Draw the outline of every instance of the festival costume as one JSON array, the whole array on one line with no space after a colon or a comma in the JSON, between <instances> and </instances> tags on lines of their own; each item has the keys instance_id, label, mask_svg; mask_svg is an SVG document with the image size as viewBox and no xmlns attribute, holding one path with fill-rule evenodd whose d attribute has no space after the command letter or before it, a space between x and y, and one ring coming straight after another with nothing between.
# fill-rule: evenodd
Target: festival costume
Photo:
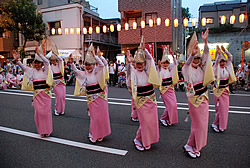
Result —
<instances>
[{"instance_id":1,"label":"festival costume","mask_svg":"<svg viewBox=\"0 0 250 168\"><path fill-rule=\"evenodd\" d=\"M227 51L225 51L226 56L227 54L228 60L221 51L221 55L217 55L215 64L213 67L214 72L216 80L215 79L215 84L213 89L215 108L215 119L212 126L217 133L219 128L219 130L223 131L228 128L227 127L228 118L229 104L229 84L230 84L236 81L236 76L235 78L232 62L232 55ZM220 68L220 61L223 60L227 61L227 62L224 68Z\"/></svg>"},{"instance_id":2,"label":"festival costume","mask_svg":"<svg viewBox=\"0 0 250 168\"><path fill-rule=\"evenodd\" d=\"M160 91L161 97L163 101L166 108L160 119L160 121L164 123L168 123L164 126L175 124L173 123L178 123L178 122L177 101L174 89L174 85L176 85L177 84L179 79L178 74L177 65L177 61L175 57L174 60L173 64L168 66L165 70L162 66L159 73L161 81ZM170 59L169 59L165 48L163 55L162 61L160 62L166 62L166 61L170 62Z\"/></svg>"},{"instance_id":3,"label":"festival costume","mask_svg":"<svg viewBox=\"0 0 250 168\"><path fill-rule=\"evenodd\" d=\"M192 123L191 124L191 133L187 143L184 147L187 152L187 146L191 147L197 154L196 156L201 154L199 152L207 143L208 125L209 113L209 103L208 96L207 85L214 81L214 75L212 67L211 57L207 43L205 43L203 55L202 56L200 65L196 68L192 67L192 62L195 57L200 57L200 53L198 50L198 55L194 56L190 56L193 49L195 42L198 39L195 32L190 42L189 49L188 53L189 57L182 69L182 72L184 77L186 94L188 98L189 111L191 118Z\"/></svg>"},{"instance_id":4,"label":"festival costume","mask_svg":"<svg viewBox=\"0 0 250 168\"><path fill-rule=\"evenodd\" d=\"M57 59L58 61L58 63L56 65L52 64L51 67L51 69L53 73L53 77L54 83L53 81L53 86L55 97L55 115L64 114L65 107L66 89L65 85L66 85L64 78L64 70L63 61L61 57L60 56L56 56L53 54L50 59Z\"/></svg>"},{"instance_id":5,"label":"festival costume","mask_svg":"<svg viewBox=\"0 0 250 168\"><path fill-rule=\"evenodd\" d=\"M49 62L44 56L40 54L40 58L37 54L34 60L39 60L40 62L44 62L44 67L39 70L39 71L34 68L27 67L23 65L19 60L17 64L23 69L24 73L23 79L22 90L32 90L34 91L33 96L33 104L35 112L35 117L34 117L37 129L37 132L41 135L47 135L47 136L51 134L53 130L52 121L51 100L51 94L50 87L52 86L53 80L52 72L50 66Z\"/></svg>"},{"instance_id":6,"label":"festival costume","mask_svg":"<svg viewBox=\"0 0 250 168\"><path fill-rule=\"evenodd\" d=\"M128 74L127 81L128 85L132 90L132 94L136 108L140 125L136 135L136 139L134 141L135 144L138 150L145 148L146 150L150 148L152 143L157 143L159 140L159 130L158 119L157 106L156 97L154 91L154 87L159 87L160 83L153 58L147 50L143 50L141 44L135 54L135 62L146 62L146 69L141 72L137 70L129 63L128 66ZM138 149L138 144L141 149Z\"/></svg>"},{"instance_id":7,"label":"festival costume","mask_svg":"<svg viewBox=\"0 0 250 168\"><path fill-rule=\"evenodd\" d=\"M76 68L74 64L71 65L74 72L76 76L76 82L74 95L77 96L87 95L88 106L89 110L90 120L89 137L91 142L96 142L97 140L101 141L105 137L111 134L110 122L108 108L108 99L106 91L105 65L102 61L106 60L102 57L100 60L98 56L92 56L91 51L91 45L86 56L85 62L89 64L93 64L98 63L90 74L86 71L80 71Z\"/></svg>"}]
</instances>

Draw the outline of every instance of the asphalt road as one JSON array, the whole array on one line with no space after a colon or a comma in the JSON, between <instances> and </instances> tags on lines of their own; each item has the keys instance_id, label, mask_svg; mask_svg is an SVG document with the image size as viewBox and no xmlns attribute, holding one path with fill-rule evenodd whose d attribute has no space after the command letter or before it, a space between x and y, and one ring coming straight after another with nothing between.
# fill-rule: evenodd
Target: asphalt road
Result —
<instances>
[{"instance_id":1,"label":"asphalt road","mask_svg":"<svg viewBox=\"0 0 250 168\"><path fill-rule=\"evenodd\" d=\"M10 128L26 132L18 134L9 132L0 129L0 168L19 167L31 168L38 167L46 168L53 167L87 167L100 167L104 168L109 167L122 167L126 168L141 167L209 167L213 168L220 167L240 167L238 168L250 167L250 92L237 91L235 95L230 95L230 106L228 128L224 133L216 133L209 127L207 146L201 150L201 158L197 159L191 159L184 154L182 147L185 145L190 133L190 118L187 123L183 121L186 118L188 109L187 102L187 98L184 92L176 92L178 104L179 123L169 127L159 126L160 130L160 142L153 145L151 150L143 152L137 151L132 142L136 134L139 123L132 122L130 119L131 106L130 105L130 96L126 88L109 87L109 109L112 134L104 139L104 141L93 146L94 150L87 149L73 146L70 143L79 142L84 145L90 144L87 138L89 126L89 118L87 112L87 105L86 98L73 96L74 86L67 86L67 93L65 116L53 116L53 132L51 136L47 141L27 135L30 133L37 133L34 118L34 111L31 105L32 93L15 90L0 91L0 127L5 129ZM112 154L95 150L101 146L106 148L103 150L118 149L126 152L125 155ZM213 121L215 116L213 103L213 95L210 95L210 107L209 124ZM159 92L157 89L158 109L159 117L164 110L162 101L159 97ZM68 145L59 143L65 140L70 140ZM54 98L52 102L54 105Z\"/></svg>"}]
</instances>

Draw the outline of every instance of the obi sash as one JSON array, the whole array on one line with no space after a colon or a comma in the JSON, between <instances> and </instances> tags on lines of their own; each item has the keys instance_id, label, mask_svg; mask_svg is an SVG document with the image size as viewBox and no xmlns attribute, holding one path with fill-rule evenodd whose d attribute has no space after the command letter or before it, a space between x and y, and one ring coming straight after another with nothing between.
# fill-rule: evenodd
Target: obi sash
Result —
<instances>
[{"instance_id":1,"label":"obi sash","mask_svg":"<svg viewBox=\"0 0 250 168\"><path fill-rule=\"evenodd\" d=\"M203 85L203 81L193 84L193 86L195 91L195 95L201 95L207 91L207 86L204 87Z\"/></svg>"},{"instance_id":2,"label":"obi sash","mask_svg":"<svg viewBox=\"0 0 250 168\"><path fill-rule=\"evenodd\" d=\"M34 90L41 89L43 89L50 88L48 84L46 83L46 79L40 79L36 80L33 80L33 84Z\"/></svg>"},{"instance_id":3,"label":"obi sash","mask_svg":"<svg viewBox=\"0 0 250 168\"><path fill-rule=\"evenodd\" d=\"M220 79L220 83L219 88L226 88L229 84L228 85L229 81L229 78L223 78L225 79Z\"/></svg>"},{"instance_id":4,"label":"obi sash","mask_svg":"<svg viewBox=\"0 0 250 168\"><path fill-rule=\"evenodd\" d=\"M154 89L152 84L146 84L148 85L141 86L137 86L137 96L149 96L153 94L154 94Z\"/></svg>"},{"instance_id":5,"label":"obi sash","mask_svg":"<svg viewBox=\"0 0 250 168\"><path fill-rule=\"evenodd\" d=\"M86 90L87 94L92 94L99 93L103 91L100 87L100 86L97 82L96 84L88 85L86 86Z\"/></svg>"},{"instance_id":6,"label":"obi sash","mask_svg":"<svg viewBox=\"0 0 250 168\"><path fill-rule=\"evenodd\" d=\"M64 77L62 76L61 72L56 72L58 73L53 73L53 78L54 80L58 80Z\"/></svg>"},{"instance_id":7,"label":"obi sash","mask_svg":"<svg viewBox=\"0 0 250 168\"><path fill-rule=\"evenodd\" d=\"M162 81L162 86L168 86L172 84L172 76L171 76L167 78L163 78Z\"/></svg>"}]
</instances>

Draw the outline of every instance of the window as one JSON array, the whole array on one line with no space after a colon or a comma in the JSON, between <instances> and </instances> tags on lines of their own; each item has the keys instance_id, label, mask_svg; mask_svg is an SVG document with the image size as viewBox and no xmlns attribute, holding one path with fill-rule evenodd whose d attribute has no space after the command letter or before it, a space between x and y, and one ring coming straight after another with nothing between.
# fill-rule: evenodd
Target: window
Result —
<instances>
[{"instance_id":1,"label":"window","mask_svg":"<svg viewBox=\"0 0 250 168\"><path fill-rule=\"evenodd\" d=\"M145 14L146 22L147 26L149 23L149 19L153 19L154 22L154 19L156 23L157 13L155 12L153 13L147 13Z\"/></svg>"},{"instance_id":2,"label":"window","mask_svg":"<svg viewBox=\"0 0 250 168\"><path fill-rule=\"evenodd\" d=\"M214 19L212 18L207 18L206 21L207 24L213 24L214 23Z\"/></svg>"},{"instance_id":3,"label":"window","mask_svg":"<svg viewBox=\"0 0 250 168\"><path fill-rule=\"evenodd\" d=\"M61 26L61 22L59 21L55 21L57 22L50 22L48 23L49 27L49 34L52 35L61 35L62 33ZM60 29L59 31L57 30Z\"/></svg>"},{"instance_id":4,"label":"window","mask_svg":"<svg viewBox=\"0 0 250 168\"><path fill-rule=\"evenodd\" d=\"M0 33L0 37L5 38L9 38L9 33L7 32L2 32L4 33Z\"/></svg>"},{"instance_id":5,"label":"window","mask_svg":"<svg viewBox=\"0 0 250 168\"><path fill-rule=\"evenodd\" d=\"M37 3L37 5L42 5L43 1L44 0L38 0Z\"/></svg>"}]
</instances>

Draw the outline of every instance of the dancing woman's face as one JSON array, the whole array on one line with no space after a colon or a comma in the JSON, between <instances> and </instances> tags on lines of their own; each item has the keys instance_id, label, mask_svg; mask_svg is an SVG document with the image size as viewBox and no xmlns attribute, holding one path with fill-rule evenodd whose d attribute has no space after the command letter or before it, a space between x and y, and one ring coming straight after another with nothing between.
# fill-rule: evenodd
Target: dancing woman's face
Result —
<instances>
[{"instance_id":1,"label":"dancing woman's face","mask_svg":"<svg viewBox=\"0 0 250 168\"><path fill-rule=\"evenodd\" d=\"M141 72L142 71L143 71L145 67L145 63L136 63L135 66L137 70Z\"/></svg>"},{"instance_id":2,"label":"dancing woman's face","mask_svg":"<svg viewBox=\"0 0 250 168\"><path fill-rule=\"evenodd\" d=\"M169 64L169 63L170 62L166 61L162 63L161 64L164 70L165 69L166 70L168 68Z\"/></svg>"},{"instance_id":3,"label":"dancing woman's face","mask_svg":"<svg viewBox=\"0 0 250 168\"><path fill-rule=\"evenodd\" d=\"M94 64L85 64L85 68L88 73L89 73L93 72L94 66Z\"/></svg>"}]
</instances>

